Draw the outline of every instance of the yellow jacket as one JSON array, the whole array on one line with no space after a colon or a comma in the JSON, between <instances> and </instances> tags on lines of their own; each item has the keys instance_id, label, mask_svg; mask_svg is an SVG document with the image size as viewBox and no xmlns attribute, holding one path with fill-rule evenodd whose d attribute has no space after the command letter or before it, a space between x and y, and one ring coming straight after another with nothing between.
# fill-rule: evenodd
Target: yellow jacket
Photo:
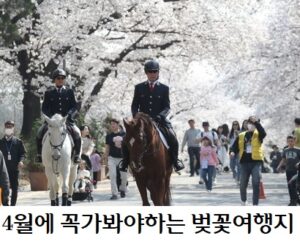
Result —
<instances>
[{"instance_id":1,"label":"yellow jacket","mask_svg":"<svg viewBox=\"0 0 300 244\"><path fill-rule=\"evenodd\" d=\"M262 144L259 139L259 133L257 129L255 129L253 133L251 143L252 149L252 153L251 155L253 160L263 160L263 153ZM241 159L245 150L245 136L246 132L243 132L239 134L239 155Z\"/></svg>"}]
</instances>

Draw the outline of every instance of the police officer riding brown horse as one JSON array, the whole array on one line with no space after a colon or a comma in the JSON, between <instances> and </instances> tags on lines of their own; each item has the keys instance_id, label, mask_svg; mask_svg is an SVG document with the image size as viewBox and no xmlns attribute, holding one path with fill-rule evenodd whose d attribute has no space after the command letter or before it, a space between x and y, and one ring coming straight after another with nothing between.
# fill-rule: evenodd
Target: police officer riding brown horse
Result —
<instances>
[{"instance_id":1,"label":"police officer riding brown horse","mask_svg":"<svg viewBox=\"0 0 300 244\"><path fill-rule=\"evenodd\" d=\"M181 171L184 167L182 162L178 160L178 153L179 145L175 133L169 120L166 118L170 111L169 87L159 82L159 63L153 60L152 60L145 63L144 70L148 79L144 82L140 83L135 86L134 95L131 107L133 117L139 112L147 114L156 122L164 135L167 141L170 148L169 151L171 162L176 172ZM128 166L130 162L129 154L129 150L125 142L122 146L123 154L123 160L120 164L120 170L127 171Z\"/></svg>"}]
</instances>

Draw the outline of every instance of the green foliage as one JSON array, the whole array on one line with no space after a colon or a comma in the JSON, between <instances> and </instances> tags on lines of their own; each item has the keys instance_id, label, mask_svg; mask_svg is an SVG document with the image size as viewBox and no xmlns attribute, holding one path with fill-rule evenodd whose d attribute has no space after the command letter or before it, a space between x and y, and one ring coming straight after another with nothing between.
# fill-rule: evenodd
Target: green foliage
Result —
<instances>
[{"instance_id":1,"label":"green foliage","mask_svg":"<svg viewBox=\"0 0 300 244\"><path fill-rule=\"evenodd\" d=\"M36 136L39 129L42 124L42 120L39 118L34 122L32 130L31 135L25 142L25 146L27 150L27 155L25 163L26 163L26 167L29 171L33 171L37 172L38 171L42 171L44 168L43 164L38 163L35 163L35 157L37 153L36 142Z\"/></svg>"},{"instance_id":2,"label":"green foliage","mask_svg":"<svg viewBox=\"0 0 300 244\"><path fill-rule=\"evenodd\" d=\"M34 9L35 6L32 0L6 0L0 3L0 36L1 34L0 44L2 41L4 45L7 46L11 45L12 43L20 38L18 30L17 22L22 18L26 17L27 15L31 14Z\"/></svg>"},{"instance_id":3,"label":"green foliage","mask_svg":"<svg viewBox=\"0 0 300 244\"><path fill-rule=\"evenodd\" d=\"M103 150L105 146L105 137L107 132L109 131L110 121L112 117L111 113L110 115L109 113L106 118L102 121L99 121L94 118L92 118L90 123L85 123L84 119L84 115L81 113L80 113L77 119L76 124L80 127L84 125L88 125L90 129L90 133L92 137L94 140L96 147L98 151L103 151Z\"/></svg>"}]
</instances>

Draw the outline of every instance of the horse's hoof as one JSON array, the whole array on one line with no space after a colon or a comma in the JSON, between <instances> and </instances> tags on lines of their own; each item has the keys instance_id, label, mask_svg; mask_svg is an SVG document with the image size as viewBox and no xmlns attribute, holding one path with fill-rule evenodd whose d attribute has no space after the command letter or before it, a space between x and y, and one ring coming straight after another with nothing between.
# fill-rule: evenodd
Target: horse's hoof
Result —
<instances>
[{"instance_id":1,"label":"horse's hoof","mask_svg":"<svg viewBox=\"0 0 300 244\"><path fill-rule=\"evenodd\" d=\"M70 195L67 200L67 206L71 206L72 204L72 197Z\"/></svg>"},{"instance_id":2,"label":"horse's hoof","mask_svg":"<svg viewBox=\"0 0 300 244\"><path fill-rule=\"evenodd\" d=\"M55 205L53 206L59 206L59 198L58 197L54 200L52 201L55 201Z\"/></svg>"},{"instance_id":3,"label":"horse's hoof","mask_svg":"<svg viewBox=\"0 0 300 244\"><path fill-rule=\"evenodd\" d=\"M51 200L51 206L56 206L56 201L55 200Z\"/></svg>"}]
</instances>

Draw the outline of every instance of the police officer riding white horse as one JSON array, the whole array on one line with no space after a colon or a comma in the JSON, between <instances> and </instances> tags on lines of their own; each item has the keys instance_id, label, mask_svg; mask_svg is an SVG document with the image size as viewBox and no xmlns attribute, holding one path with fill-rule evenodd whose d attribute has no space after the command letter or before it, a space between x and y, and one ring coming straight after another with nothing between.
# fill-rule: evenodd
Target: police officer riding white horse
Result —
<instances>
[{"instance_id":1,"label":"police officer riding white horse","mask_svg":"<svg viewBox=\"0 0 300 244\"><path fill-rule=\"evenodd\" d=\"M81 140L80 132L74 121L74 117L77 113L77 105L75 97L73 90L68 88L64 85L66 76L66 72L62 69L58 68L52 74L52 78L55 84L55 86L45 92L42 107L42 113L51 118L55 114L59 114L63 116L63 117L67 116L67 128L74 142L74 164L80 164ZM41 163L42 161L41 155L42 147L42 141L44 136L47 131L48 127L46 121L41 127L38 132L36 140L37 144L37 153L36 162Z\"/></svg>"},{"instance_id":2,"label":"police officer riding white horse","mask_svg":"<svg viewBox=\"0 0 300 244\"><path fill-rule=\"evenodd\" d=\"M169 150L171 161L176 172L181 171L184 167L182 162L178 160L178 153L179 145L175 133L169 120L166 118L170 111L169 87L159 82L159 63L154 60L150 60L144 64L144 70L147 76L148 80L136 85L135 88L134 95L131 107L133 118L137 112L142 112L149 115L152 119L158 123L160 128L162 128L162 132L166 138L170 148ZM120 170L126 172L130 161L129 155L129 151L125 143L122 145L123 155L123 160L120 164Z\"/></svg>"}]
</instances>

